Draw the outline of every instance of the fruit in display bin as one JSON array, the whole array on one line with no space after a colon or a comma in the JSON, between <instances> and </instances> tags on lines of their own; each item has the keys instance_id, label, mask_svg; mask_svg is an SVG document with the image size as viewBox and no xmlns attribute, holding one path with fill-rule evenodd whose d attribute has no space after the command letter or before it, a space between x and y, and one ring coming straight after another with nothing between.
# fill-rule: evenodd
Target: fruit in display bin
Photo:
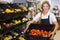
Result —
<instances>
[{"instance_id":1,"label":"fruit in display bin","mask_svg":"<svg viewBox=\"0 0 60 40\"><path fill-rule=\"evenodd\" d=\"M25 38L21 36L17 39L21 40L25 40Z\"/></svg>"},{"instance_id":2,"label":"fruit in display bin","mask_svg":"<svg viewBox=\"0 0 60 40\"><path fill-rule=\"evenodd\" d=\"M9 27L11 25L7 24L6 23L6 27Z\"/></svg>"},{"instance_id":3,"label":"fruit in display bin","mask_svg":"<svg viewBox=\"0 0 60 40\"><path fill-rule=\"evenodd\" d=\"M21 7L24 11L27 11L28 10L26 6L22 5L18 6L20 5L17 6Z\"/></svg>"},{"instance_id":4,"label":"fruit in display bin","mask_svg":"<svg viewBox=\"0 0 60 40\"><path fill-rule=\"evenodd\" d=\"M12 38L12 36L10 34L9 36L4 38L4 40L11 40Z\"/></svg>"},{"instance_id":5,"label":"fruit in display bin","mask_svg":"<svg viewBox=\"0 0 60 40\"><path fill-rule=\"evenodd\" d=\"M7 8L5 11L7 13L13 13L15 11Z\"/></svg>"},{"instance_id":6,"label":"fruit in display bin","mask_svg":"<svg viewBox=\"0 0 60 40\"><path fill-rule=\"evenodd\" d=\"M21 9L15 9L16 12L21 12Z\"/></svg>"},{"instance_id":7,"label":"fruit in display bin","mask_svg":"<svg viewBox=\"0 0 60 40\"><path fill-rule=\"evenodd\" d=\"M23 18L22 21L25 22L29 20L27 18Z\"/></svg>"},{"instance_id":8,"label":"fruit in display bin","mask_svg":"<svg viewBox=\"0 0 60 40\"><path fill-rule=\"evenodd\" d=\"M3 24L5 27L9 27L9 24L3 23Z\"/></svg>"},{"instance_id":9,"label":"fruit in display bin","mask_svg":"<svg viewBox=\"0 0 60 40\"><path fill-rule=\"evenodd\" d=\"M27 11L27 9L24 5L23 7L23 10L26 11Z\"/></svg>"},{"instance_id":10,"label":"fruit in display bin","mask_svg":"<svg viewBox=\"0 0 60 40\"><path fill-rule=\"evenodd\" d=\"M14 23L17 24L21 23L21 20L13 20Z\"/></svg>"},{"instance_id":11,"label":"fruit in display bin","mask_svg":"<svg viewBox=\"0 0 60 40\"><path fill-rule=\"evenodd\" d=\"M13 23L3 23L4 26L8 28L9 27L13 26L15 24Z\"/></svg>"},{"instance_id":12,"label":"fruit in display bin","mask_svg":"<svg viewBox=\"0 0 60 40\"><path fill-rule=\"evenodd\" d=\"M1 25L0 24L0 29L2 29Z\"/></svg>"},{"instance_id":13,"label":"fruit in display bin","mask_svg":"<svg viewBox=\"0 0 60 40\"><path fill-rule=\"evenodd\" d=\"M9 23L10 26L13 26L15 24L13 23Z\"/></svg>"}]
</instances>

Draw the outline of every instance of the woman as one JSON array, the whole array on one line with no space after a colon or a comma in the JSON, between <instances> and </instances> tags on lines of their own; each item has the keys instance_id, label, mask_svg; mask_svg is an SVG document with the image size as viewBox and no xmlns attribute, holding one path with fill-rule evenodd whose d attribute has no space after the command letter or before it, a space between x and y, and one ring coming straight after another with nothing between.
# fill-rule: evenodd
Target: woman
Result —
<instances>
[{"instance_id":1,"label":"woman","mask_svg":"<svg viewBox=\"0 0 60 40\"><path fill-rule=\"evenodd\" d=\"M48 1L45 1L42 3L41 8L42 8L42 12L37 14L36 17L32 21L29 21L29 22L25 30L24 30L24 34L27 30L29 28L29 26L32 23L40 21L40 24L54 24L55 25L55 27L53 31L50 35L53 35L51 36L51 40L53 38L54 34L58 28L58 23L57 20L56 20L55 15L49 11L50 8L50 5ZM40 21L41 20L41 21Z\"/></svg>"}]
</instances>

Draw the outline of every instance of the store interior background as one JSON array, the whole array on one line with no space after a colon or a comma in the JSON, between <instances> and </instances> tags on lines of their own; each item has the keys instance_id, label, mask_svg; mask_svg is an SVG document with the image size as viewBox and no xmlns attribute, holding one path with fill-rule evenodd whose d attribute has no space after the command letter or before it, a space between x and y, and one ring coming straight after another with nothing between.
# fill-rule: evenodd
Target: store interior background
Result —
<instances>
[{"instance_id":1,"label":"store interior background","mask_svg":"<svg viewBox=\"0 0 60 40\"><path fill-rule=\"evenodd\" d=\"M59 24L60 25L60 0L49 0L51 4L51 11L53 9L56 4L58 7L59 10L58 11L59 11L59 15L56 16ZM27 1L26 0L0 0L0 3L1 1L4 2L5 1L10 3L11 2L11 3L24 3L24 5L28 6ZM59 30L57 32L54 38L54 40L60 40L60 26L59 26ZM41 1L41 0L40 0ZM43 1L43 0L42 0Z\"/></svg>"},{"instance_id":2,"label":"store interior background","mask_svg":"<svg viewBox=\"0 0 60 40\"><path fill-rule=\"evenodd\" d=\"M54 7L55 6L57 5L58 7L59 15L57 15L59 24L60 24L60 20L59 22L60 18L60 0L47 0L50 2L51 6L51 11ZM28 6L27 1L28 0L12 0L8 1L10 0L6 0L4 1L15 3L24 3L24 5ZM41 0L37 0L40 1L41 1ZM2 0L2 1L3 1L4 0ZM45 0L42 0L43 1Z\"/></svg>"}]
</instances>

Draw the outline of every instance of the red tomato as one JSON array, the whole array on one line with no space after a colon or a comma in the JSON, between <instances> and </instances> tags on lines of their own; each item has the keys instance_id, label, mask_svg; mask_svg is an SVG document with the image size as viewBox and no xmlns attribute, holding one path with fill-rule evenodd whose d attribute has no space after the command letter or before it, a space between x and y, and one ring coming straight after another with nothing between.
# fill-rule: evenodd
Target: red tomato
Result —
<instances>
[{"instance_id":1,"label":"red tomato","mask_svg":"<svg viewBox=\"0 0 60 40\"><path fill-rule=\"evenodd\" d=\"M50 36L51 32L50 30L48 33L48 36Z\"/></svg>"},{"instance_id":2,"label":"red tomato","mask_svg":"<svg viewBox=\"0 0 60 40\"><path fill-rule=\"evenodd\" d=\"M41 31L39 30L37 30L37 33L40 37L41 35Z\"/></svg>"},{"instance_id":3,"label":"red tomato","mask_svg":"<svg viewBox=\"0 0 60 40\"><path fill-rule=\"evenodd\" d=\"M35 29L33 29L29 32L33 35L37 35L37 30Z\"/></svg>"},{"instance_id":4,"label":"red tomato","mask_svg":"<svg viewBox=\"0 0 60 40\"><path fill-rule=\"evenodd\" d=\"M41 30L42 37L44 34L44 30Z\"/></svg>"},{"instance_id":5,"label":"red tomato","mask_svg":"<svg viewBox=\"0 0 60 40\"><path fill-rule=\"evenodd\" d=\"M49 33L46 31L44 31L45 36L49 36L47 34Z\"/></svg>"}]
</instances>

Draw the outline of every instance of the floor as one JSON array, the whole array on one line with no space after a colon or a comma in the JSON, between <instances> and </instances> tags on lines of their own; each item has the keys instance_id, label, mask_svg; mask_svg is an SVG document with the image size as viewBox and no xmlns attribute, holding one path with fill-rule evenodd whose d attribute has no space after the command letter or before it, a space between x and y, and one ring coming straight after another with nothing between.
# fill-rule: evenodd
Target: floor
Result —
<instances>
[{"instance_id":1,"label":"floor","mask_svg":"<svg viewBox=\"0 0 60 40\"><path fill-rule=\"evenodd\" d=\"M60 16L58 19L59 27L59 29L57 31L55 37L54 35L54 40L60 40Z\"/></svg>"},{"instance_id":2,"label":"floor","mask_svg":"<svg viewBox=\"0 0 60 40\"><path fill-rule=\"evenodd\" d=\"M59 29L56 33L55 37L54 35L54 40L60 40L60 31Z\"/></svg>"}]
</instances>

